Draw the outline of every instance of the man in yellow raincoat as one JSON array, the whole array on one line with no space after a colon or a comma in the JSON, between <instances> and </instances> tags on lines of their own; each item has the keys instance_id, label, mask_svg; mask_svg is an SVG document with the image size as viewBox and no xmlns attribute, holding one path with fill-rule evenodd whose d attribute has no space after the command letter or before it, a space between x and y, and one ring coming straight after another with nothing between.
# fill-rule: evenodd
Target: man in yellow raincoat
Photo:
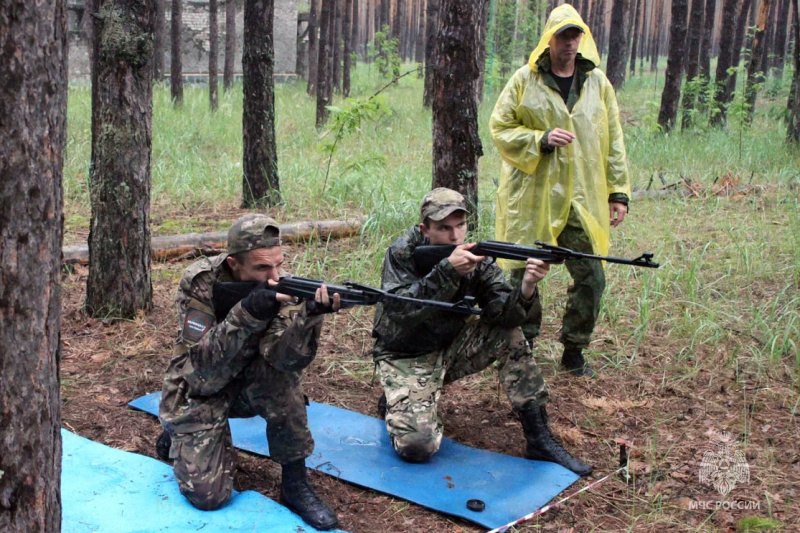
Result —
<instances>
[{"instance_id":1,"label":"man in yellow raincoat","mask_svg":"<svg viewBox=\"0 0 800 533\"><path fill-rule=\"evenodd\" d=\"M604 255L608 254L610 226L617 226L626 217L630 188L623 137L614 89L598 67L600 58L589 28L570 4L564 4L551 11L542 38L527 63L513 75L497 101L490 120L491 136L503 159L496 209L496 239L528 245L538 240L579 251ZM597 261L576 260L565 262L574 283L569 289L561 336L564 349L561 364L573 374L594 376L593 370L584 362L583 349L587 347L596 321L605 284L603 265ZM524 273L524 263L502 260L501 265L514 281ZM529 340L537 336L541 325L541 313L522 328Z\"/></svg>"}]
</instances>

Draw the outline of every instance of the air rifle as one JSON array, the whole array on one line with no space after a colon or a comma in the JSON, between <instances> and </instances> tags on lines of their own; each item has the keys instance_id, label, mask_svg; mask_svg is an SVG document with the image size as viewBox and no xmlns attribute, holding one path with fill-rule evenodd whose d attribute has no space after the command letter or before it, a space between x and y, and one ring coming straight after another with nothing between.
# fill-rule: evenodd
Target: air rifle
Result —
<instances>
[{"instance_id":1,"label":"air rifle","mask_svg":"<svg viewBox=\"0 0 800 533\"><path fill-rule=\"evenodd\" d=\"M578 252L565 248L547 244L540 241L535 241L535 247L504 242L488 240L480 242L468 251L476 255L483 255L496 259L500 258L505 259L525 261L529 258L539 259L547 263L559 264L571 259L586 259L601 260L613 263L652 268L658 268L659 264L653 261L653 253L645 253L634 259L595 255ZM457 245L428 245L415 247L413 257L417 272L421 275L427 275L441 260L450 256Z\"/></svg>"},{"instance_id":2,"label":"air rifle","mask_svg":"<svg viewBox=\"0 0 800 533\"><path fill-rule=\"evenodd\" d=\"M475 306L475 297L466 296L460 301L453 303L434 300L426 300L407 297L348 281L341 285L330 284L323 281L287 276L280 279L275 286L262 286L273 291L306 300L314 301L316 290L325 284L330 295L339 293L342 308L360 305L374 305L380 302L399 302L421 307L428 307L455 313L480 315L481 310ZM246 296L260 284L254 281L242 282L215 282L214 287L213 299L215 314L218 321L224 319L232 307Z\"/></svg>"}]
</instances>

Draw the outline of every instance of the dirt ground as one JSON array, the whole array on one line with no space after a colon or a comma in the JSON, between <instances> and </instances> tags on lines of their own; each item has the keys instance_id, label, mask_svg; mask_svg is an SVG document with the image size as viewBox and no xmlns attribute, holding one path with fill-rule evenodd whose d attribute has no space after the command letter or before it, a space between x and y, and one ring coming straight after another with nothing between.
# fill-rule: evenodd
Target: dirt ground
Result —
<instances>
[{"instance_id":1,"label":"dirt ground","mask_svg":"<svg viewBox=\"0 0 800 533\"><path fill-rule=\"evenodd\" d=\"M597 379L574 379L560 373L554 359L538 356L553 397L550 412L552 426L568 448L595 466L595 473L566 490L567 495L618 467L620 441L632 442L631 461L632 481L615 476L516 531L737 531L736 525L745 516L771 517L783 524L785 531L800 531L800 511L797 504L800 475L797 415L785 401L793 388L791 375L777 369L769 377L746 367L731 368L720 364L703 365L681 379L664 380L673 356L671 339L654 336L632 364L616 370L603 368ZM176 327L172 298L181 273L192 260L153 265L154 309L132 321L108 323L87 317L82 310L87 268L78 266L63 276L63 298L61 378L64 428L113 447L154 457L159 425L155 418L127 407L129 400L161 389L162 375L169 361ZM306 373L305 390L311 399L374 416L380 391L377 381L373 384L369 354L372 311L363 308L345 311L326 323L317 360ZM490 369L447 388L441 410L447 436L466 445L518 456L523 452L522 432ZM354 532L476 532L485 530L467 522L443 516L410 503L342 482L326 475L313 473L311 478L323 497L337 510L343 530ZM726 500L759 502L759 510L724 509L706 510L690 509L694 502L723 499L713 488L697 482L701 461L712 440L727 431L739 438L746 433L750 483L737 485ZM268 459L241 452L234 485L237 490L255 490L279 500L279 468ZM541 338L538 354L557 351L555 325ZM614 349L606 324L600 324L595 336L605 349ZM717 346L701 346L694 348L709 362L722 357Z\"/></svg>"}]
</instances>

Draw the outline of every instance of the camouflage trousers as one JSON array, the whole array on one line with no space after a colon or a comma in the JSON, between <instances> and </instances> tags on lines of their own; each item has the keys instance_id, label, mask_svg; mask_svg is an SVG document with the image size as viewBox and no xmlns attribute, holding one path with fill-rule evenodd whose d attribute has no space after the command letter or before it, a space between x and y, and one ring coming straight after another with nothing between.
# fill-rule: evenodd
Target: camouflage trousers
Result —
<instances>
[{"instance_id":1,"label":"camouflage trousers","mask_svg":"<svg viewBox=\"0 0 800 533\"><path fill-rule=\"evenodd\" d=\"M605 286L604 270L601 261L581 259L565 261L565 265L573 281L572 285L568 288L566 308L563 318L560 341L566 347L586 348L589 344L600 309L601 300ZM557 245L584 253L594 253L591 243L575 213L571 210L567 225L557 239ZM522 326L526 338L531 342L539 335L542 321L541 299L537 299L534 305L539 307L538 313L530 315L534 318ZM521 280L525 269L512 269L509 274L511 284L518 284Z\"/></svg>"},{"instance_id":2,"label":"camouflage trousers","mask_svg":"<svg viewBox=\"0 0 800 533\"><path fill-rule=\"evenodd\" d=\"M282 465L308 457L313 452L314 442L308 427L305 400L300 383L301 374L297 372L282 372L269 365L264 357L257 357L243 372L218 394L203 398L190 398L191 402L205 402L202 408L212 411L217 421L213 428L180 434L180 427L169 428L172 439L170 456L174 461L174 472L181 492L195 507L205 510L216 509L231 497L236 452L232 444L228 418L243 418L259 415L267 419L267 439L271 458Z\"/></svg>"},{"instance_id":3,"label":"camouflage trousers","mask_svg":"<svg viewBox=\"0 0 800 533\"><path fill-rule=\"evenodd\" d=\"M443 385L484 370L497 360L499 364L499 378L513 407L518 410L545 405L549 400L549 394L542 375L520 328L503 328L486 324L479 320L467 324L449 347L432 353L412 358L385 359L378 361L381 382L387 398L386 425L394 448L401 457L411 462L423 462L439 449L442 437L442 422L437 413L437 405L441 396Z\"/></svg>"}]
</instances>

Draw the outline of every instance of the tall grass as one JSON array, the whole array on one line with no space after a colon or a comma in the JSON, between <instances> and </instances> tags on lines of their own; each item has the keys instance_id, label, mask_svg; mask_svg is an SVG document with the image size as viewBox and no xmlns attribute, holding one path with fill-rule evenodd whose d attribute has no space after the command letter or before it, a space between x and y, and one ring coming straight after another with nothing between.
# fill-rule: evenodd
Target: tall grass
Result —
<instances>
[{"instance_id":1,"label":"tall grass","mask_svg":"<svg viewBox=\"0 0 800 533\"><path fill-rule=\"evenodd\" d=\"M598 335L611 338L614 350L597 349L609 365L618 366L633 362L643 344L658 342L674 343L674 372L689 372L710 356L722 364L734 364L738 358L747 358L762 368L790 358L792 366L800 365L796 348L800 331L800 227L797 186L800 155L784 145L784 126L775 118L786 102L787 85L774 85L769 97L760 99L752 128L745 128L733 118L725 129L709 129L701 119L696 129L664 135L653 130L661 94L651 73L632 77L618 94L634 189L661 186L660 173L669 184L686 177L707 187L725 174L745 184L778 186L731 198L708 196L696 198L673 197L632 202L630 216L612 235L614 254L630 256L649 249L663 265L657 272L611 265ZM315 103L301 83L276 84L278 162L285 205L272 211L281 221L367 215L361 239L345 252L324 241L292 258L298 273L338 280L349 278L376 284L385 247L396 236L417 221L419 200L431 186L431 113L421 105L422 81L412 74L382 93L392 114L362 125L360 130L341 139L334 154L329 177L325 179L328 156L320 147L333 132L314 130ZM187 86L183 108L173 108L167 87L157 86L154 93L152 169L152 212L161 225L176 217L189 218L198 213L228 223L241 200L242 163L241 132L242 86L221 94L218 112L210 112L205 87ZM64 181L68 238L71 232L87 228L90 211L87 178L90 150L90 90L77 84L70 89L68 131ZM476 238L492 237L494 224L493 202L501 159L489 139L486 127L499 87L484 96L479 112L484 155L480 162L481 223ZM568 274L556 266L543 285L548 323L558 324ZM366 98L385 84L374 69L359 64L352 83L354 98Z\"/></svg>"}]
</instances>

